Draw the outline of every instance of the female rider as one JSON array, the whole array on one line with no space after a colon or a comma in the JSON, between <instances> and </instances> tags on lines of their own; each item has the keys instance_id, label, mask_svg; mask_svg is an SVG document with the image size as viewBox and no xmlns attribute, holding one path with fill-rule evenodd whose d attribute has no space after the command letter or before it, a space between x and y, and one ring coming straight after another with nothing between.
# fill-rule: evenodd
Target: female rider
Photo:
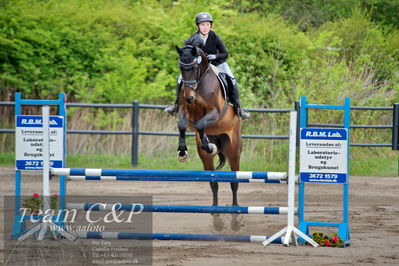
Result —
<instances>
[{"instance_id":1,"label":"female rider","mask_svg":"<svg viewBox=\"0 0 399 266\"><path fill-rule=\"evenodd\" d=\"M226 73L232 79L233 85L233 90L231 94L233 104L239 116L243 119L250 117L250 115L245 109L241 108L237 84L233 74L226 61L228 57L228 53L221 38L213 31L211 30L213 23L213 18L209 13L205 12L201 12L196 15L196 25L198 30L189 38L185 42L185 44L192 44L198 42L202 42L201 48L207 55L208 60L214 65L222 72ZM165 111L172 115L177 112L177 106L180 90L181 77L180 75L176 91L176 99L175 103L167 107Z\"/></svg>"}]
</instances>

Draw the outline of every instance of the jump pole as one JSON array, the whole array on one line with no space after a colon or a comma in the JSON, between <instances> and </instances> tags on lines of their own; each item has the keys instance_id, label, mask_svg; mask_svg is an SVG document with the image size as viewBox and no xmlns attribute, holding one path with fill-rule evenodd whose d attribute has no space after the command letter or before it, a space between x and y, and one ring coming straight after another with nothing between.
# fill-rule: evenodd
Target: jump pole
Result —
<instances>
[{"instance_id":1,"label":"jump pole","mask_svg":"<svg viewBox=\"0 0 399 266\"><path fill-rule=\"evenodd\" d=\"M256 179L277 180L284 180L288 177L286 172L263 172L241 171L206 171L170 170L158 170L136 169L102 169L80 168L51 168L51 175L80 176L113 176L124 177L122 176L131 177L149 177L184 178L217 178L240 179Z\"/></svg>"},{"instance_id":2,"label":"jump pole","mask_svg":"<svg viewBox=\"0 0 399 266\"><path fill-rule=\"evenodd\" d=\"M255 235L233 235L211 234L200 234L178 233L145 233L123 232L86 232L81 231L77 232L74 232L74 234L77 238L84 239L119 239L152 240L174 240L197 241L216 241L239 242L249 242L262 243L264 240L269 239L269 236ZM278 244L283 242L285 240L282 238L277 238L273 240L273 243Z\"/></svg>"},{"instance_id":3,"label":"jump pole","mask_svg":"<svg viewBox=\"0 0 399 266\"><path fill-rule=\"evenodd\" d=\"M280 179L282 180L274 179L271 180L267 179L247 179L219 178L215 177L211 178L205 177L149 177L145 176L141 177L129 176L67 176L67 180L75 180L98 181L166 181L189 182L218 182L241 183L287 183L287 179Z\"/></svg>"},{"instance_id":4,"label":"jump pole","mask_svg":"<svg viewBox=\"0 0 399 266\"><path fill-rule=\"evenodd\" d=\"M287 248L288 246L293 234L294 235L293 242L298 245L297 239L298 235L308 242L314 247L320 246L312 239L295 227L294 222L294 216L295 212L294 208L295 202L295 177L296 155L296 139L297 117L297 111L290 111L290 126L289 149L288 189L288 207L287 222L287 226L269 238L262 242L264 246L266 246L285 234L282 242Z\"/></svg>"},{"instance_id":5,"label":"jump pole","mask_svg":"<svg viewBox=\"0 0 399 266\"><path fill-rule=\"evenodd\" d=\"M161 212L184 213L225 213L248 214L288 214L288 207L278 207L248 206L193 206L171 205L154 205L132 204L125 204L117 203L113 204L99 203L67 203L66 206L68 209L72 209L88 211L119 211L144 212Z\"/></svg>"}]
</instances>

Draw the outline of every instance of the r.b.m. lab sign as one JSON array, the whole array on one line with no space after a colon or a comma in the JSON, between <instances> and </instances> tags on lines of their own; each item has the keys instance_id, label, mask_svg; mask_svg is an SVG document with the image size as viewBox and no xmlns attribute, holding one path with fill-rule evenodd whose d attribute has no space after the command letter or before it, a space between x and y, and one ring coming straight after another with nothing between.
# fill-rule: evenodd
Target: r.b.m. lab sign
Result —
<instances>
[{"instance_id":1,"label":"r.b.m. lab sign","mask_svg":"<svg viewBox=\"0 0 399 266\"><path fill-rule=\"evenodd\" d=\"M300 135L300 182L319 183L347 183L348 175L348 133L347 129L316 128L302 128Z\"/></svg>"}]
</instances>

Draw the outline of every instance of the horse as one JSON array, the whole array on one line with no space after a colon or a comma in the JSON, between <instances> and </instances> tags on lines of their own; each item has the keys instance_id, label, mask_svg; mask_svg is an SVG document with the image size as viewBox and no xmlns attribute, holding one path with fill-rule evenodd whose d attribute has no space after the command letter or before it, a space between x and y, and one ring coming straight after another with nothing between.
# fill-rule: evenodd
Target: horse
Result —
<instances>
[{"instance_id":1,"label":"horse","mask_svg":"<svg viewBox=\"0 0 399 266\"><path fill-rule=\"evenodd\" d=\"M227 94L223 92L222 86L219 81L217 75L213 70L203 50L197 46L186 45L180 48L176 45L176 49L179 55L179 63L182 79L178 104L179 115L178 126L179 132L178 155L179 160L183 162L188 159L188 153L185 138L187 128L195 132L197 151L203 165L204 170L219 170L224 166L227 158L232 171L240 171L240 157L242 149L241 130L240 120L234 109L227 101ZM218 191L219 187L217 182L210 182L210 186L213 194L213 202L212 206L218 206ZM232 194L232 206L238 206L237 194L238 188L238 183L230 183ZM219 215L213 214L215 229L219 231L223 228L223 223L219 217ZM231 229L238 230L240 226L237 215L233 215L233 219L231 223ZM216 169L214 165L214 156L217 154L219 158L219 162Z\"/></svg>"}]
</instances>

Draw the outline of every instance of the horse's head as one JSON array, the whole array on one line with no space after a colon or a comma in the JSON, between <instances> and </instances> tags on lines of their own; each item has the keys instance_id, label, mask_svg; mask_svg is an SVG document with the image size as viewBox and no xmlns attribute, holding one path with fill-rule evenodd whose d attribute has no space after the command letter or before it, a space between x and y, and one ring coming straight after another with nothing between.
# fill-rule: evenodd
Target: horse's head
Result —
<instances>
[{"instance_id":1,"label":"horse's head","mask_svg":"<svg viewBox=\"0 0 399 266\"><path fill-rule=\"evenodd\" d=\"M183 89L185 101L188 103L193 103L195 100L195 92L198 88L200 82L202 78L206 72L209 66L208 60L204 52L198 47L189 45L185 45L182 49L176 46L176 49L180 56L179 62L180 64L180 69L182 77Z\"/></svg>"}]
</instances>

